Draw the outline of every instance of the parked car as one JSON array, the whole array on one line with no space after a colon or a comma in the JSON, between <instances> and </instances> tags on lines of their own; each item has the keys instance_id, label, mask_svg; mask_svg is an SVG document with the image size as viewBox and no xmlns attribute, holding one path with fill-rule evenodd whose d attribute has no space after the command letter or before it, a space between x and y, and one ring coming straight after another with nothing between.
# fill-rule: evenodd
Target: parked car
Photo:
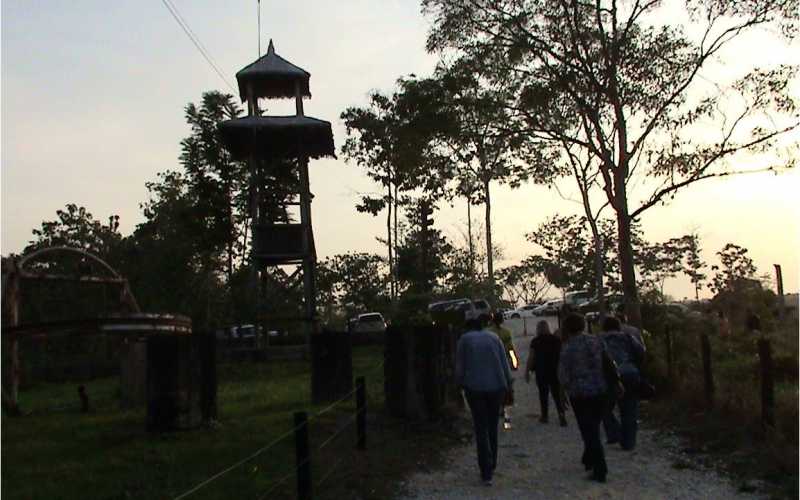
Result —
<instances>
[{"instance_id":1,"label":"parked car","mask_svg":"<svg viewBox=\"0 0 800 500\"><path fill-rule=\"evenodd\" d=\"M358 315L354 322L352 324L352 331L356 333L386 333L387 325L381 313L374 312L372 313L366 313Z\"/></svg>"},{"instance_id":2,"label":"parked car","mask_svg":"<svg viewBox=\"0 0 800 500\"><path fill-rule=\"evenodd\" d=\"M702 313L693 309L689 307L685 304L677 302L671 302L664 305L667 315L671 315L675 319L687 318L692 318L697 319L702 317Z\"/></svg>"},{"instance_id":3,"label":"parked car","mask_svg":"<svg viewBox=\"0 0 800 500\"><path fill-rule=\"evenodd\" d=\"M624 297L622 294L614 293L604 295L607 311L612 311L618 308L624 301ZM594 297L589 300L581 304L577 309L581 314L586 314L599 311L599 302L598 297Z\"/></svg>"},{"instance_id":4,"label":"parked car","mask_svg":"<svg viewBox=\"0 0 800 500\"><path fill-rule=\"evenodd\" d=\"M551 300L533 309L532 312L534 316L553 316L557 315L559 310L563 304L563 300L559 299Z\"/></svg>"},{"instance_id":5,"label":"parked car","mask_svg":"<svg viewBox=\"0 0 800 500\"><path fill-rule=\"evenodd\" d=\"M450 300L440 301L429 304L428 309L429 312L439 312L457 310L463 310L472 309L471 301L468 299L454 299Z\"/></svg>"},{"instance_id":6,"label":"parked car","mask_svg":"<svg viewBox=\"0 0 800 500\"><path fill-rule=\"evenodd\" d=\"M566 293L564 297L564 303L573 307L578 308L583 304L589 301L593 298L590 293L586 290L574 290Z\"/></svg>"},{"instance_id":7,"label":"parked car","mask_svg":"<svg viewBox=\"0 0 800 500\"><path fill-rule=\"evenodd\" d=\"M257 330L260 334L263 328L261 327L256 328L256 326L251 324L241 325L232 328L232 337L239 339L254 339L257 335Z\"/></svg>"},{"instance_id":8,"label":"parked car","mask_svg":"<svg viewBox=\"0 0 800 500\"><path fill-rule=\"evenodd\" d=\"M529 317L534 317L533 310L542 305L542 303L532 303L521 307L514 310L508 311L505 315L505 319L517 319Z\"/></svg>"},{"instance_id":9,"label":"parked car","mask_svg":"<svg viewBox=\"0 0 800 500\"><path fill-rule=\"evenodd\" d=\"M584 315L587 322L594 323L599 317L600 304L598 297L595 297L581 304L578 308L578 312ZM612 293L604 296L607 312L611 313L615 312L624 301L624 297L622 294Z\"/></svg>"},{"instance_id":10,"label":"parked car","mask_svg":"<svg viewBox=\"0 0 800 500\"><path fill-rule=\"evenodd\" d=\"M434 320L443 313L448 313L457 312L463 315L463 319L476 318L485 315L491 317L492 313L491 307L487 301L483 299L470 299L464 298L451 300L441 301L429 304L428 309L429 313L434 317Z\"/></svg>"},{"instance_id":11,"label":"parked car","mask_svg":"<svg viewBox=\"0 0 800 500\"><path fill-rule=\"evenodd\" d=\"M482 299L474 299L472 302L478 317L485 315L492 317L492 308L486 300Z\"/></svg>"}]
</instances>

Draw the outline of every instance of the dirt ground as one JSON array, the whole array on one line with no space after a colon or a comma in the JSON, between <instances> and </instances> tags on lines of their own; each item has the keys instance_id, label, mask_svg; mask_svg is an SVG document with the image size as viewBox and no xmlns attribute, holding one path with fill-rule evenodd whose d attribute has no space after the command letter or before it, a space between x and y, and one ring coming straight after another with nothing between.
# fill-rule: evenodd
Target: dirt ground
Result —
<instances>
[{"instance_id":1,"label":"dirt ground","mask_svg":"<svg viewBox=\"0 0 800 500\"><path fill-rule=\"evenodd\" d=\"M471 423L467 410L460 425L464 432L463 444L449 451L442 470L422 471L404 481L402 499L508 499L512 500L535 499L707 499L762 498L756 495L741 493L730 479L721 477L712 471L699 468L680 454L681 444L677 438L647 427L647 422L641 422L636 451L622 451L618 445L605 445L609 472L606 484L590 481L580 462L582 445L574 417L568 412L568 427L559 427L551 401L550 424L539 423L538 391L533 380L527 386L522 373L535 323L530 319L525 326L520 319L505 323L514 333L515 345L520 356L520 370L515 373L515 405L512 409L512 427L500 430L498 466L492 486L483 486L480 481L474 442L471 438ZM554 318L548 318L553 327Z\"/></svg>"}]
</instances>

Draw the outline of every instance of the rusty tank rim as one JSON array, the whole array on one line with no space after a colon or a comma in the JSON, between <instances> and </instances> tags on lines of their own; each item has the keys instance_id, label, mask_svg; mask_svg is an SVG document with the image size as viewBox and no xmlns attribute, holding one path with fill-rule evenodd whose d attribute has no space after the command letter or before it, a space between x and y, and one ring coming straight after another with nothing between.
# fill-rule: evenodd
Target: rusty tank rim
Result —
<instances>
[{"instance_id":1,"label":"rusty tank rim","mask_svg":"<svg viewBox=\"0 0 800 500\"><path fill-rule=\"evenodd\" d=\"M94 318L33 323L4 328L3 336L9 335L14 337L61 335L74 336L103 334L116 335L130 335L179 334L183 335L192 333L192 322L190 318L182 315L170 314L135 313L131 314L116 314Z\"/></svg>"}]
</instances>

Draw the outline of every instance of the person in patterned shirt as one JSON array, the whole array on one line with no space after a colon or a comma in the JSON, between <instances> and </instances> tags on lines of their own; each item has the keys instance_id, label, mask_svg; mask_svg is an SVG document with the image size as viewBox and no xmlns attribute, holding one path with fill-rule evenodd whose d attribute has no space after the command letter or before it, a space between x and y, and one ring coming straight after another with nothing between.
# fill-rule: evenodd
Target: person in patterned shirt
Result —
<instances>
[{"instance_id":1,"label":"person in patterned shirt","mask_svg":"<svg viewBox=\"0 0 800 500\"><path fill-rule=\"evenodd\" d=\"M608 371L609 365L616 374L616 369L609 357L602 339L585 333L585 321L582 315L572 313L565 318L562 324L563 335L566 339L561 352L558 370L559 380L568 394L584 445L584 451L581 460L587 471L592 470L591 478L600 482L605 482L608 471L602 443L599 434L599 428L605 412L609 383L615 387L619 384L618 374L614 378Z\"/></svg>"}]
</instances>

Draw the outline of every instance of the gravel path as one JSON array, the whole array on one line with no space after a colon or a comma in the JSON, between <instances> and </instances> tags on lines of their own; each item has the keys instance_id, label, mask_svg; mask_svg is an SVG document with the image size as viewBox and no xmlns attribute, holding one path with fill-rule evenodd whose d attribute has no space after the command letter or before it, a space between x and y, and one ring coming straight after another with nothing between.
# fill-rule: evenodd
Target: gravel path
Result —
<instances>
[{"instance_id":1,"label":"gravel path","mask_svg":"<svg viewBox=\"0 0 800 500\"><path fill-rule=\"evenodd\" d=\"M679 452L680 444L678 438L659 436L654 430L640 428L635 452L624 452L617 446L606 445L606 456L609 470L607 483L603 484L588 480L580 461L582 445L574 417L568 412L568 427L560 428L551 400L551 422L545 425L538 422L539 412L538 393L534 381L526 385L521 370L515 373L515 405L512 409L512 429L500 431L498 465L493 486L487 487L480 484L474 443L471 437L471 421L467 410L460 426L470 437L464 443L448 452L443 470L416 473L402 484L406 493L401 499L514 499L708 499L761 498L750 494L739 493L730 482L711 471L694 469L690 460ZM522 321L512 321L505 324L514 331L514 340L524 368L530 337L522 336ZM534 321L528 321L528 332L532 333Z\"/></svg>"}]
</instances>

